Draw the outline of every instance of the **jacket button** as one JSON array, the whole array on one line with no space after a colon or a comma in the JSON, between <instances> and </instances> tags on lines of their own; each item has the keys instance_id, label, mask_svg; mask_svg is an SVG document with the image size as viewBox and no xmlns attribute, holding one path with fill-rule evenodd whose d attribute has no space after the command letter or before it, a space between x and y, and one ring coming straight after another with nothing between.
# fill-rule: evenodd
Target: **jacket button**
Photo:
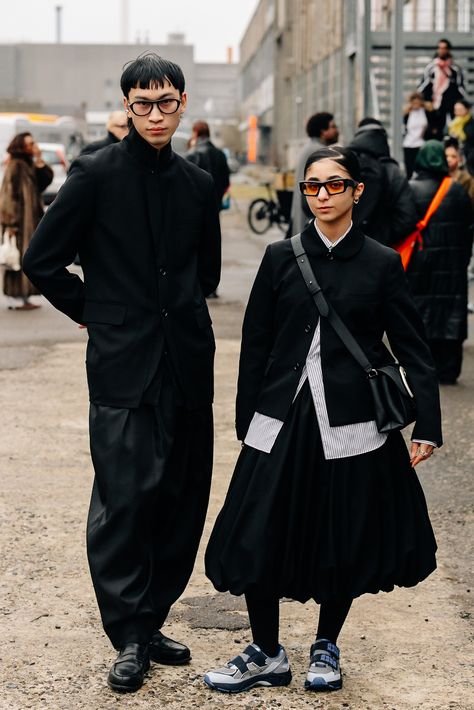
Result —
<instances>
[{"instance_id":1,"label":"jacket button","mask_svg":"<svg viewBox=\"0 0 474 710\"><path fill-rule=\"evenodd\" d=\"M161 311L161 314L165 319L168 315L168 313L166 309L164 307Z\"/></svg>"},{"instance_id":2,"label":"jacket button","mask_svg":"<svg viewBox=\"0 0 474 710\"><path fill-rule=\"evenodd\" d=\"M159 270L159 274L162 276L166 276L166 272L167 273L165 268L163 267L162 266Z\"/></svg>"},{"instance_id":3,"label":"jacket button","mask_svg":"<svg viewBox=\"0 0 474 710\"><path fill-rule=\"evenodd\" d=\"M311 331L311 327L310 325L306 325L305 329L304 330L305 333L309 333Z\"/></svg>"},{"instance_id":4,"label":"jacket button","mask_svg":"<svg viewBox=\"0 0 474 710\"><path fill-rule=\"evenodd\" d=\"M327 253L327 257L329 260L333 260L334 258L331 252L332 251L328 251Z\"/></svg>"},{"instance_id":5,"label":"jacket button","mask_svg":"<svg viewBox=\"0 0 474 710\"><path fill-rule=\"evenodd\" d=\"M299 370L301 366L300 363L296 363L293 369L296 371L298 371Z\"/></svg>"}]
</instances>

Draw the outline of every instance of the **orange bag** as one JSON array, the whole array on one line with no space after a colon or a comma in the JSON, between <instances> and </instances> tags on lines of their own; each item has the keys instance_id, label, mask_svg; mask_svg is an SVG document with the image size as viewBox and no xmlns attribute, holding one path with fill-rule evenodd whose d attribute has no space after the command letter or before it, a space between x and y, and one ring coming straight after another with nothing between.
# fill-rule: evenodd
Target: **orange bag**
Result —
<instances>
[{"instance_id":1,"label":"orange bag","mask_svg":"<svg viewBox=\"0 0 474 710\"><path fill-rule=\"evenodd\" d=\"M449 189L452 183L452 178L446 176L441 183L429 206L424 218L418 222L414 231L394 248L399 253L401 257L404 270L406 271L414 251L416 244L419 250L423 250L423 241L421 231L427 227L429 221L438 208Z\"/></svg>"}]
</instances>

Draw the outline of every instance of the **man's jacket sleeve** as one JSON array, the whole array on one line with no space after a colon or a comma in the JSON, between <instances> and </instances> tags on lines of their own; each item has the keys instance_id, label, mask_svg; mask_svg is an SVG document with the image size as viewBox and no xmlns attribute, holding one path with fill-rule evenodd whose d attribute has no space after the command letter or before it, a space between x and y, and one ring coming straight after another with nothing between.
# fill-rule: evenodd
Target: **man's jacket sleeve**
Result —
<instances>
[{"instance_id":1,"label":"man's jacket sleeve","mask_svg":"<svg viewBox=\"0 0 474 710\"><path fill-rule=\"evenodd\" d=\"M74 261L82 239L92 227L92 219L94 208L94 193L93 178L89 166L91 158L80 158L73 165L66 181L53 203L40 222L33 236L29 247L24 256L22 267L26 275L44 296L58 309L75 321L81 324L84 304L84 283L78 276L69 272L66 268Z\"/></svg>"}]
</instances>

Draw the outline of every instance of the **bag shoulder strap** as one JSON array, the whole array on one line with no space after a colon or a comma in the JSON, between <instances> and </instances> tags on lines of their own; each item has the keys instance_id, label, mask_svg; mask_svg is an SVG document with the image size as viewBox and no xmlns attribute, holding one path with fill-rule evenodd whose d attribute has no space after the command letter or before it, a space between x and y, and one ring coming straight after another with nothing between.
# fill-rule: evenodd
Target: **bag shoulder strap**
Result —
<instances>
[{"instance_id":1,"label":"bag shoulder strap","mask_svg":"<svg viewBox=\"0 0 474 710\"><path fill-rule=\"evenodd\" d=\"M344 323L333 308L326 299L317 281L301 241L301 234L299 233L291 238L291 243L298 266L308 289L314 300L321 317L326 317L333 328L345 346L353 357L369 376L376 376L376 372L363 351Z\"/></svg>"},{"instance_id":2,"label":"bag shoulder strap","mask_svg":"<svg viewBox=\"0 0 474 710\"><path fill-rule=\"evenodd\" d=\"M417 224L417 229L420 230L425 229L434 213L436 212L440 205L444 197L448 191L451 186L453 178L446 176L442 181L431 202L424 217Z\"/></svg>"},{"instance_id":3,"label":"bag shoulder strap","mask_svg":"<svg viewBox=\"0 0 474 710\"><path fill-rule=\"evenodd\" d=\"M327 317L329 312L329 307L327 302L317 281L308 259L307 255L302 244L301 233L298 233L290 239L298 266L308 289L314 300L318 310L322 316Z\"/></svg>"}]
</instances>

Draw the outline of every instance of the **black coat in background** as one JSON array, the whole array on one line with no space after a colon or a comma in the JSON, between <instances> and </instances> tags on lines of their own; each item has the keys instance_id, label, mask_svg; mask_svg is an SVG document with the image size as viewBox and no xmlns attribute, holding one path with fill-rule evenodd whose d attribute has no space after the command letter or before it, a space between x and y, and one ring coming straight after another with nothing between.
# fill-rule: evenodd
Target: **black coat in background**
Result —
<instances>
[{"instance_id":1,"label":"black coat in background","mask_svg":"<svg viewBox=\"0 0 474 710\"><path fill-rule=\"evenodd\" d=\"M417 306L423 320L428 340L464 340L467 336L467 268L470 259L472 246L472 233L470 226L474 220L470 202L465 189L460 184L453 182L448 192L423 233L423 249L414 254L407 270L407 277ZM434 174L420 173L410 183L414 197L419 219L423 218L438 188L443 177Z\"/></svg>"},{"instance_id":2,"label":"black coat in background","mask_svg":"<svg viewBox=\"0 0 474 710\"><path fill-rule=\"evenodd\" d=\"M438 386L432 358L423 333L423 325L410 295L399 255L393 250L376 243L355 227L330 253L316 232L311 222L302 233L302 242L321 288L375 367L394 361L382 340L385 332L394 354L405 367L417 401L418 413L412 438L442 443ZM319 314L298 268L290 240L284 240L268 246L253 286L244 319L238 385L236 419L237 437L243 441L255 411L284 422L291 406L313 337ZM331 427L374 420L374 409L366 374L349 352L326 319L321 320L321 359L326 403Z\"/></svg>"},{"instance_id":3,"label":"black coat in background","mask_svg":"<svg viewBox=\"0 0 474 710\"><path fill-rule=\"evenodd\" d=\"M361 164L362 178L365 188L358 205L354 206L353 215L354 224L362 229L366 235L387 246L394 246L414 230L417 222L417 215L408 181L401 171L396 161L390 157L386 131L383 127L376 124L369 124L359 128L349 146L358 156Z\"/></svg>"},{"instance_id":4,"label":"black coat in background","mask_svg":"<svg viewBox=\"0 0 474 710\"><path fill-rule=\"evenodd\" d=\"M82 149L80 154L81 156L90 154L95 152L110 145L120 142L120 139L115 136L111 131L107 131L107 136L102 139L92 142L88 144Z\"/></svg>"},{"instance_id":5,"label":"black coat in background","mask_svg":"<svg viewBox=\"0 0 474 710\"><path fill-rule=\"evenodd\" d=\"M464 127L464 131L466 139L463 143L463 151L466 156L474 150L474 119L471 115L471 117Z\"/></svg>"},{"instance_id":6,"label":"black coat in background","mask_svg":"<svg viewBox=\"0 0 474 710\"><path fill-rule=\"evenodd\" d=\"M213 178L220 207L223 196L229 187L230 179L230 173L226 157L222 150L218 149L209 139L198 139L195 147L187 153L185 157L191 162L198 166L210 174Z\"/></svg>"},{"instance_id":7,"label":"black coat in background","mask_svg":"<svg viewBox=\"0 0 474 710\"><path fill-rule=\"evenodd\" d=\"M88 326L87 370L91 402L125 408L138 406L148 381L157 368L162 340L169 353L169 361L187 407L192 408L210 404L213 394L213 363L215 344L205 297L217 288L220 274L220 231L215 192L212 179L208 174L174 153L169 144L158 153L133 130L124 140L75 161L64 185L36 231L24 259L24 272L52 304L75 321ZM77 252L80 257L85 281L67 271Z\"/></svg>"}]
</instances>

